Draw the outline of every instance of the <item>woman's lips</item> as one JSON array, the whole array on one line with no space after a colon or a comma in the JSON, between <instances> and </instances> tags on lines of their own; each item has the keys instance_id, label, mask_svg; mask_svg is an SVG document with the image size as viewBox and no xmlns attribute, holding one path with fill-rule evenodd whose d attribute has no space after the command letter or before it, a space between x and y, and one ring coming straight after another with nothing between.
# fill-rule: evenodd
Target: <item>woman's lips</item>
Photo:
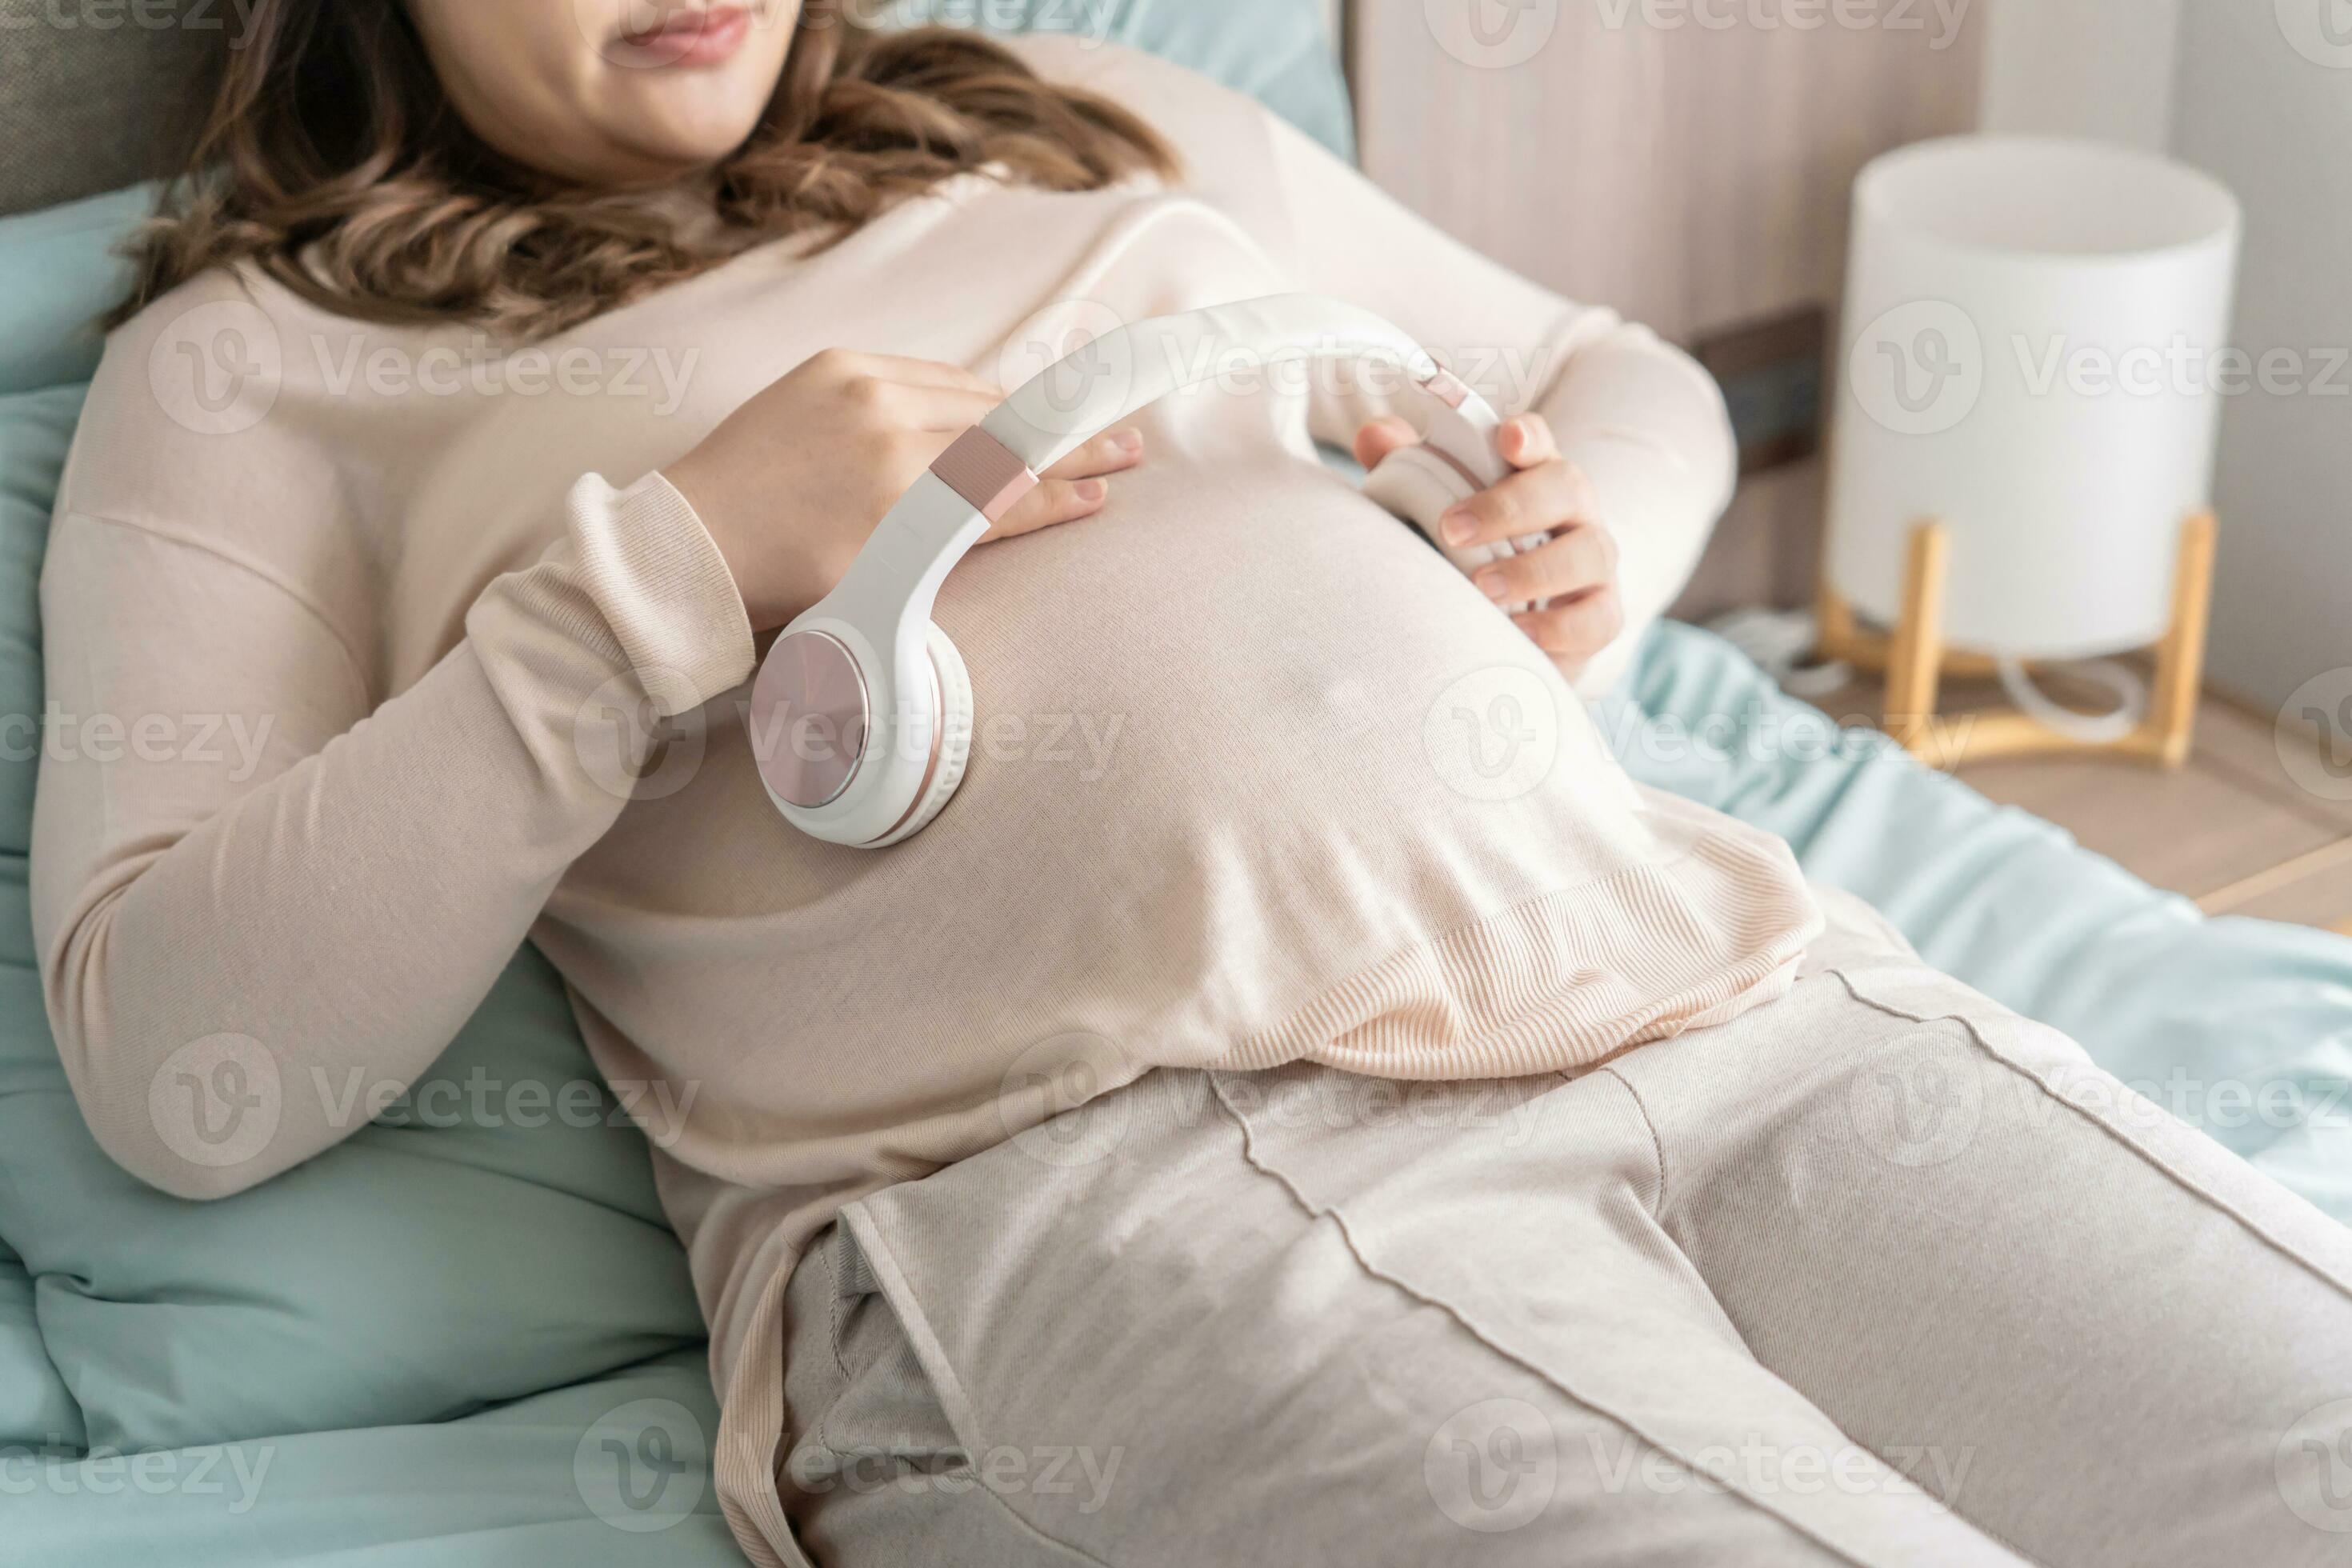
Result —
<instances>
[{"instance_id":1,"label":"woman's lips","mask_svg":"<svg viewBox=\"0 0 2352 1568\"><path fill-rule=\"evenodd\" d=\"M749 34L751 15L743 7L728 6L704 10L680 9L667 11L652 27L624 33L617 41L629 64L640 66L711 66L729 60Z\"/></svg>"}]
</instances>

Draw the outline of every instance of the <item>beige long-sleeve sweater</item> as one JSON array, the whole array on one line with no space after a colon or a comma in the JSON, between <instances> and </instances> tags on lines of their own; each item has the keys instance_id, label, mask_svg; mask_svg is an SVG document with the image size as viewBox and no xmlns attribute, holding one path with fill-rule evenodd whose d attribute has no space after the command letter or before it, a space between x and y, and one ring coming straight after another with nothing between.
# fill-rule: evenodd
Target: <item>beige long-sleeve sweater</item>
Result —
<instances>
[{"instance_id":1,"label":"beige long-sleeve sweater","mask_svg":"<svg viewBox=\"0 0 2352 1568\"><path fill-rule=\"evenodd\" d=\"M1142 56L1035 39L1031 58L1136 105L1182 151L1187 185L1064 196L961 180L812 258L772 247L515 355L463 332L352 324L248 277L208 276L153 306L111 341L64 482L43 584L50 710L80 725L42 764L33 888L52 1019L80 1106L109 1152L148 1182L192 1197L233 1193L310 1158L354 1129L350 1100L317 1084L406 1083L442 1051L526 935L561 969L600 1068L634 1085L713 1331L722 1500L749 1552L774 1562L780 1284L806 1241L849 1196L925 1173L1155 1066L1320 1060L1398 1078L1476 1077L1570 1068L1776 995L1816 916L1783 847L1727 820L1633 787L1542 656L1437 554L1312 461L1309 433L1344 441L1379 398L1230 388L1175 397L1147 416L1148 457L1097 520L976 552L939 601L980 694L971 773L940 821L903 848L865 854L798 837L764 801L739 716L756 649L728 571L691 510L657 474L753 390L833 344L1022 373L1071 330L1280 290L1330 293L1390 315L1506 406L1540 406L1593 483L1622 542L1633 635L1676 591L1727 492L1732 460L1721 405L1702 374L1644 331L1553 297L1448 241L1255 105ZM152 1110L160 1075L228 1062L273 1080L270 1131L252 1147L191 1143ZM650 689L682 717L649 752Z\"/></svg>"}]
</instances>

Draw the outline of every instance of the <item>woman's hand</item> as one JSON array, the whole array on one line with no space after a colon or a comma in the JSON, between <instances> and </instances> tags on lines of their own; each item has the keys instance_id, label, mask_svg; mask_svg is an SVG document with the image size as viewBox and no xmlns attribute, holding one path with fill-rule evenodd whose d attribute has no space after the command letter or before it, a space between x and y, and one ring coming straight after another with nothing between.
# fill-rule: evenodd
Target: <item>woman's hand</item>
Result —
<instances>
[{"instance_id":1,"label":"woman's hand","mask_svg":"<svg viewBox=\"0 0 2352 1568\"><path fill-rule=\"evenodd\" d=\"M1581 471L1559 457L1553 436L1543 417L1529 413L1506 421L1497 434L1498 453L1517 472L1448 510L1439 524L1445 542L1457 547L1551 532L1551 542L1480 570L1473 581L1498 604L1532 603L1539 607L1513 618L1571 681L1621 634L1625 619L1617 584L1618 549L1609 529L1595 514L1595 495ZM1418 434L1402 418L1387 417L1368 423L1356 436L1355 455L1369 469L1398 447L1418 444Z\"/></svg>"},{"instance_id":2,"label":"woman's hand","mask_svg":"<svg viewBox=\"0 0 2352 1568\"><path fill-rule=\"evenodd\" d=\"M817 354L747 401L693 450L664 471L708 528L733 575L755 632L783 626L832 591L887 510L955 438L1003 401L1003 391L961 367L915 359L831 350ZM1130 426L1097 437L1055 468L984 537L996 540L1094 515L1107 500L1106 476L1134 467L1142 450L1141 434Z\"/></svg>"}]
</instances>

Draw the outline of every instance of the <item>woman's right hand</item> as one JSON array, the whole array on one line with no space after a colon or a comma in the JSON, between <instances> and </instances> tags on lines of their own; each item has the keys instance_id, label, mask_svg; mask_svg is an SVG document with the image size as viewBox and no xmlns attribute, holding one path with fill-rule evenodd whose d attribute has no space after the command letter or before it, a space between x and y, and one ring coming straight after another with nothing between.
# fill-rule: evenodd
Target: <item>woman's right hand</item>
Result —
<instances>
[{"instance_id":1,"label":"woman's right hand","mask_svg":"<svg viewBox=\"0 0 2352 1568\"><path fill-rule=\"evenodd\" d=\"M954 439L1003 401L1003 391L961 367L916 359L829 350L815 355L750 399L665 473L701 519L731 571L755 633L782 626L832 591L886 512ZM1135 466L1143 449L1140 432L1129 426L1097 436L1059 464L984 537L993 541L1087 517L1101 510L1108 493L1105 477Z\"/></svg>"}]
</instances>

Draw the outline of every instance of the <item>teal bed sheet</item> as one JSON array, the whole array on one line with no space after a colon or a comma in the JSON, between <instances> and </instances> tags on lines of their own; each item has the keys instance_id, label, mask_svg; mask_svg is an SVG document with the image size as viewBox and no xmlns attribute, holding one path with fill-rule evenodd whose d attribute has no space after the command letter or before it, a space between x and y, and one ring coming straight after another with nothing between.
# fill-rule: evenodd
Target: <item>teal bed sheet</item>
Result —
<instances>
[{"instance_id":1,"label":"teal bed sheet","mask_svg":"<svg viewBox=\"0 0 2352 1568\"><path fill-rule=\"evenodd\" d=\"M91 1142L68 1091L39 996L24 886L37 756L23 738L43 705L37 582L52 495L98 343L79 326L121 286L105 251L144 206L134 191L0 224L0 1568L252 1568L270 1564L510 1568L738 1563L709 1484L715 1411L683 1258L656 1204L646 1148L597 1083L551 969L526 947L421 1089L328 1153L240 1198L202 1206L164 1197L123 1176ZM1813 874L1878 903L1933 961L2013 1005L2074 1032L2100 1060L2339 1217L2352 1217L2352 1154L2340 1093L2352 1078L2352 941L2252 921L2207 921L2038 822L1919 768L1879 739L1843 738L1722 641L1688 627L1654 633L1625 692L1601 717L1634 774L1785 835ZM909 13L1100 28L1249 88L1344 153L1348 108L1312 4L1247 0L930 2ZM491 1105L495 1113L434 1117L429 1105ZM2242 1092L2271 1108L2240 1115Z\"/></svg>"},{"instance_id":2,"label":"teal bed sheet","mask_svg":"<svg viewBox=\"0 0 2352 1568\"><path fill-rule=\"evenodd\" d=\"M2100 1065L2170 1114L2193 1124L2338 1219L2352 1223L2352 940L2314 929L2242 919L2206 920L2188 900L2155 889L2042 819L1989 801L1959 781L1921 767L1877 731L1842 731L1824 714L1782 693L1749 659L1710 633L1670 624L1654 632L1623 695L1603 705L1601 719L1634 776L1773 831L1790 841L1810 876L1859 895L1884 911L1930 963L2079 1040Z\"/></svg>"},{"instance_id":3,"label":"teal bed sheet","mask_svg":"<svg viewBox=\"0 0 2352 1568\"><path fill-rule=\"evenodd\" d=\"M717 1412L698 1351L664 1357L596 1381L534 1395L456 1422L382 1426L87 1458L0 1448L0 1563L52 1568L248 1568L293 1563L360 1568L740 1568L743 1563L711 1495L708 1447Z\"/></svg>"}]
</instances>

